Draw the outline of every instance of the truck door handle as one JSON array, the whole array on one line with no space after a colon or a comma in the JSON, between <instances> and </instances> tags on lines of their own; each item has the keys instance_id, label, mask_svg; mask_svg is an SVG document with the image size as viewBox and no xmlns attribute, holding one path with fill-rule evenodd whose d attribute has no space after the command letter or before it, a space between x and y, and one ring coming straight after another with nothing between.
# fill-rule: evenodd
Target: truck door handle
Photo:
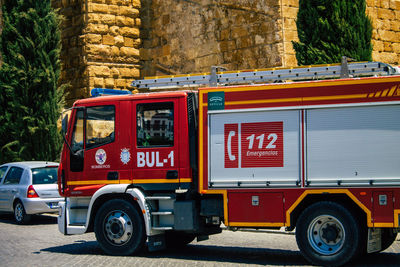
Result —
<instances>
[{"instance_id":1,"label":"truck door handle","mask_svg":"<svg viewBox=\"0 0 400 267\"><path fill-rule=\"evenodd\" d=\"M118 180L119 176L118 172L108 172L107 176L107 180Z\"/></svg>"},{"instance_id":2,"label":"truck door handle","mask_svg":"<svg viewBox=\"0 0 400 267\"><path fill-rule=\"evenodd\" d=\"M16 193L18 191L14 189L10 191L13 193Z\"/></svg>"},{"instance_id":3,"label":"truck door handle","mask_svg":"<svg viewBox=\"0 0 400 267\"><path fill-rule=\"evenodd\" d=\"M178 179L178 171L176 170L170 170L166 172L168 173L167 174L166 177L168 179Z\"/></svg>"}]
</instances>

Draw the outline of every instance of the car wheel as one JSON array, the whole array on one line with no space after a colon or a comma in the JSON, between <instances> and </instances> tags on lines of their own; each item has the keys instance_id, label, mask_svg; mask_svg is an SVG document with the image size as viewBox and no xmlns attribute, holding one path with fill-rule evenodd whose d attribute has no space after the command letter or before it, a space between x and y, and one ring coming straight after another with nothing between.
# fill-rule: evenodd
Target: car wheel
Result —
<instances>
[{"instance_id":1,"label":"car wheel","mask_svg":"<svg viewBox=\"0 0 400 267\"><path fill-rule=\"evenodd\" d=\"M299 248L305 258L313 264L327 266L339 266L344 264L356 257L362 243L362 238L360 238L360 229L357 222L348 210L338 203L325 201L314 204L305 209L298 219L296 226L296 240Z\"/></svg>"},{"instance_id":2,"label":"car wheel","mask_svg":"<svg viewBox=\"0 0 400 267\"><path fill-rule=\"evenodd\" d=\"M146 237L144 222L141 213L128 201L120 199L115 199L107 202L100 208L96 215L94 229L97 240L100 246L107 254L114 255L130 255L137 252L143 248Z\"/></svg>"},{"instance_id":3,"label":"car wheel","mask_svg":"<svg viewBox=\"0 0 400 267\"><path fill-rule=\"evenodd\" d=\"M25 208L24 207L21 201L17 201L14 205L14 218L18 225L19 224L25 224L29 222L31 218L31 215L26 214Z\"/></svg>"}]
</instances>

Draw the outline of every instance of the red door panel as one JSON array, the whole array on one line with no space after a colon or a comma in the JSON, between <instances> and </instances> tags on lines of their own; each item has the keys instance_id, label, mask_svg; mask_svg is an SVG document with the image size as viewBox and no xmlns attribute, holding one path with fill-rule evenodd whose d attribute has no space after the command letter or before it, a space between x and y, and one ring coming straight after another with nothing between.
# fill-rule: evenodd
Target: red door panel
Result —
<instances>
[{"instance_id":1,"label":"red door panel","mask_svg":"<svg viewBox=\"0 0 400 267\"><path fill-rule=\"evenodd\" d=\"M393 191L380 191L376 192L373 192L373 219L374 223L393 223L394 215L393 211L394 211L393 195Z\"/></svg>"},{"instance_id":2,"label":"red door panel","mask_svg":"<svg viewBox=\"0 0 400 267\"><path fill-rule=\"evenodd\" d=\"M283 193L275 193L255 192L247 193L237 192L228 193L228 210L229 222L254 222L273 223L284 222Z\"/></svg>"}]
</instances>

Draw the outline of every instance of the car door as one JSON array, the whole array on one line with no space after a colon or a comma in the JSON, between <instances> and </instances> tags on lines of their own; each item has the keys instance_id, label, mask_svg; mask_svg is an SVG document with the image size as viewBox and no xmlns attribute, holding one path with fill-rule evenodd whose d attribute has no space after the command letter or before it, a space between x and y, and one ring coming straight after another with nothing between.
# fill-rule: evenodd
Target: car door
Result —
<instances>
[{"instance_id":1,"label":"car door","mask_svg":"<svg viewBox=\"0 0 400 267\"><path fill-rule=\"evenodd\" d=\"M4 210L8 211L12 211L13 209L13 201L15 197L15 196L18 192L18 186L20 182L24 169L19 167L13 166L11 166L4 179L1 190L2 192L2 199L4 199Z\"/></svg>"},{"instance_id":2,"label":"car door","mask_svg":"<svg viewBox=\"0 0 400 267\"><path fill-rule=\"evenodd\" d=\"M5 208L5 203L6 199L5 194L6 192L4 188L3 190L3 183L4 177L7 171L8 167L9 166L4 166L0 167L0 210L4 210Z\"/></svg>"}]
</instances>

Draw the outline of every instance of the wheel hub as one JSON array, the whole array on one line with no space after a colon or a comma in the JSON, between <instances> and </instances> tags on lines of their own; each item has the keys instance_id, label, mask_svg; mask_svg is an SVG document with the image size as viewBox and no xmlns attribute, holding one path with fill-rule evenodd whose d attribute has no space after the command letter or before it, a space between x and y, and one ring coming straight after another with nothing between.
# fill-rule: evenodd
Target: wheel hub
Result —
<instances>
[{"instance_id":1,"label":"wheel hub","mask_svg":"<svg viewBox=\"0 0 400 267\"><path fill-rule=\"evenodd\" d=\"M15 218L19 221L21 221L23 216L23 209L21 204L19 202L15 207Z\"/></svg>"},{"instance_id":2,"label":"wheel hub","mask_svg":"<svg viewBox=\"0 0 400 267\"><path fill-rule=\"evenodd\" d=\"M332 243L330 242L336 243L338 238L339 238L339 234L340 230L336 225L327 223L325 228L322 228L322 237L326 243Z\"/></svg>"},{"instance_id":3,"label":"wheel hub","mask_svg":"<svg viewBox=\"0 0 400 267\"><path fill-rule=\"evenodd\" d=\"M332 255L338 252L342 247L344 243L345 239L345 235L344 228L341 222L336 218L332 216L326 215L320 215L313 220L309 226L308 231L308 239L311 246L314 250L320 254L325 255Z\"/></svg>"},{"instance_id":4,"label":"wheel hub","mask_svg":"<svg viewBox=\"0 0 400 267\"><path fill-rule=\"evenodd\" d=\"M105 219L105 230L108 241L112 243L113 245L117 244L118 245L122 245L129 241L133 233L133 229L132 222L128 215L121 211L112 211Z\"/></svg>"}]
</instances>

